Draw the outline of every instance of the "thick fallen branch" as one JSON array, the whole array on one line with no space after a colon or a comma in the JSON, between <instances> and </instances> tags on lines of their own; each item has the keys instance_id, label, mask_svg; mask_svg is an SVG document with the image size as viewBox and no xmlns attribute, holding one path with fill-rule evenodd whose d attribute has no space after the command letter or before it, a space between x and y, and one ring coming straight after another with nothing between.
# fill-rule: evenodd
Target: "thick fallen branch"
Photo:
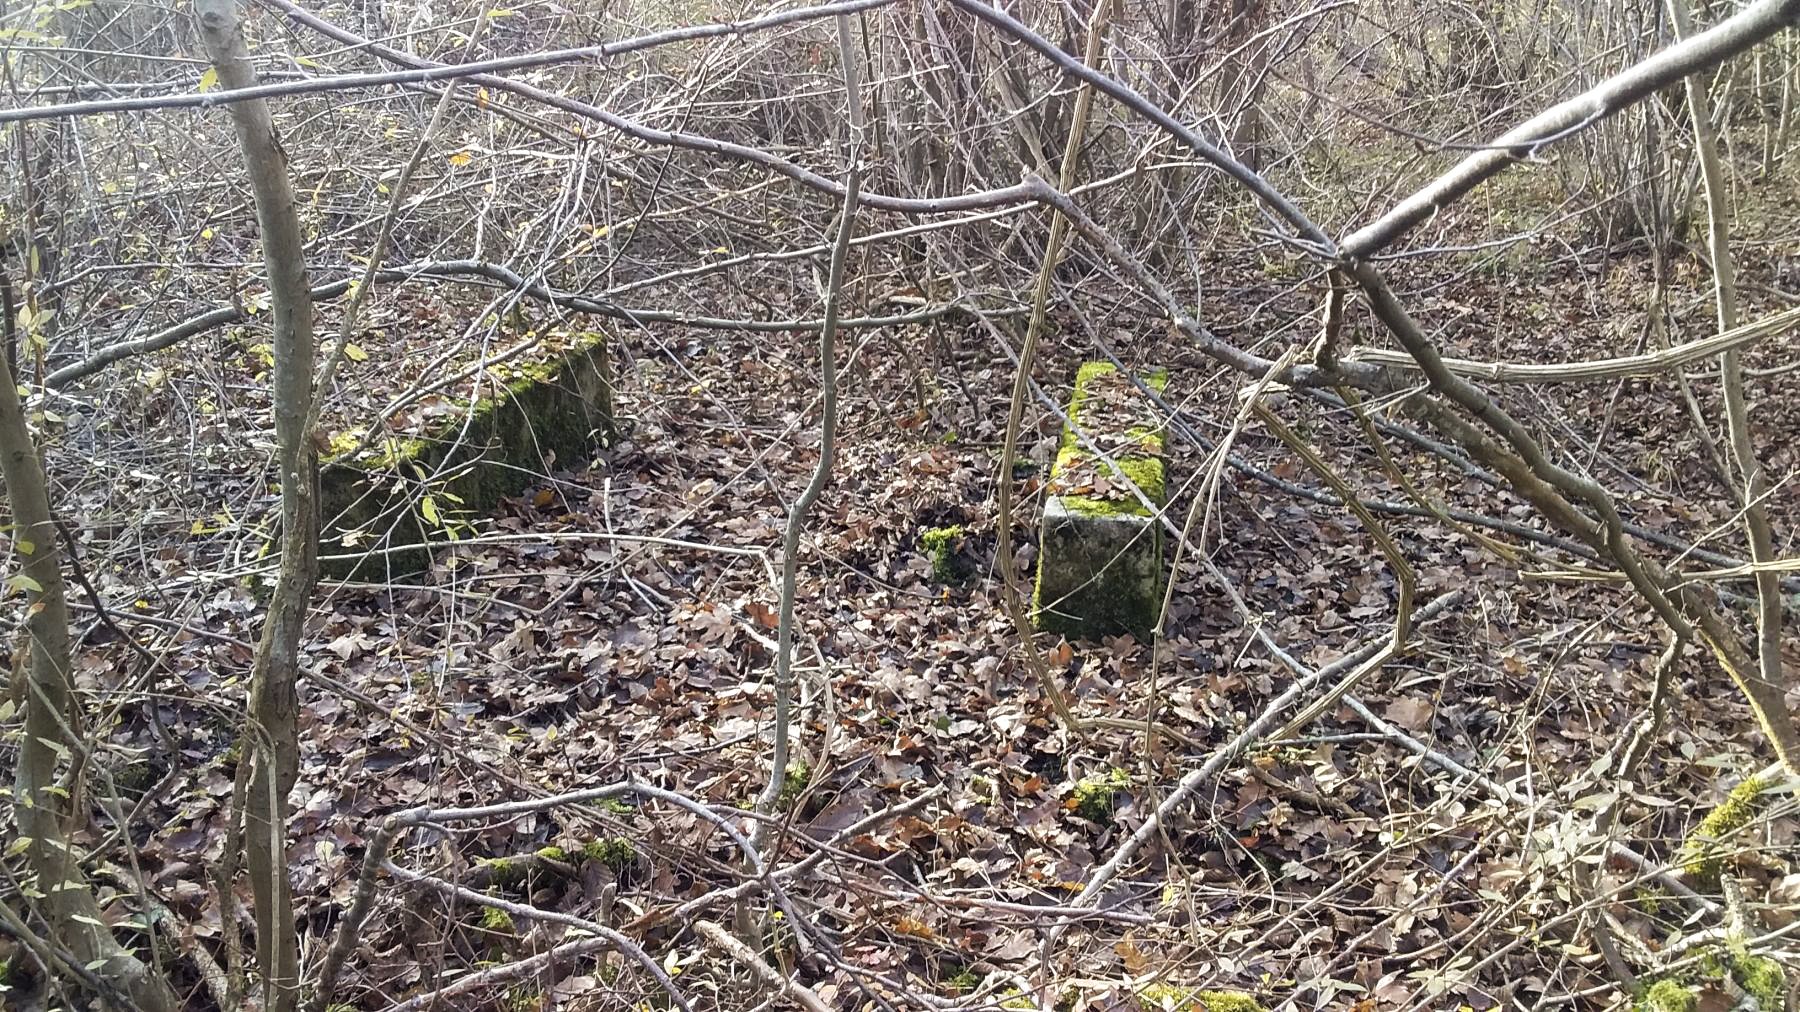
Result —
<instances>
[{"instance_id":1,"label":"thick fallen branch","mask_svg":"<svg viewBox=\"0 0 1800 1012\"><path fill-rule=\"evenodd\" d=\"M484 967L445 986L388 1006L381 1012L417 1012L428 1009L456 1008L460 1006L447 1000L491 989L518 981L535 979L544 971L560 962L571 961L594 952L614 948L610 939L589 937L566 942L538 955L516 962Z\"/></svg>"}]
</instances>

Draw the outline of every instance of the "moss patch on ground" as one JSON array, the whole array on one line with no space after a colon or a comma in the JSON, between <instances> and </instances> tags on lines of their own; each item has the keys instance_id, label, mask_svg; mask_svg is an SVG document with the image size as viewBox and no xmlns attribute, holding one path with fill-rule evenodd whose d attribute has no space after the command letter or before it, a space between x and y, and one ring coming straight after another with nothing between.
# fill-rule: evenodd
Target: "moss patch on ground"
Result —
<instances>
[{"instance_id":1,"label":"moss patch on ground","mask_svg":"<svg viewBox=\"0 0 1800 1012\"><path fill-rule=\"evenodd\" d=\"M1697 998L1689 988L1672 979L1663 979L1652 984L1634 1007L1637 1012L1695 1012L1698 1004Z\"/></svg>"},{"instance_id":2,"label":"moss patch on ground","mask_svg":"<svg viewBox=\"0 0 1800 1012\"><path fill-rule=\"evenodd\" d=\"M1110 819L1116 805L1118 793L1130 784L1130 777L1126 770L1114 767L1105 773L1089 776L1077 783L1071 798L1075 812L1088 821L1101 823Z\"/></svg>"},{"instance_id":3,"label":"moss patch on ground","mask_svg":"<svg viewBox=\"0 0 1800 1012\"><path fill-rule=\"evenodd\" d=\"M467 532L469 519L493 511L503 497L523 492L551 459L563 465L578 464L598 445L610 443L614 436L611 367L605 334L586 332L572 335L568 350L551 361L509 369L493 377L500 389L425 436L393 441L360 458L328 460L320 468L321 556L350 556L321 562L321 574L337 578L389 578L428 570L431 550L453 542Z\"/></svg>"},{"instance_id":4,"label":"moss patch on ground","mask_svg":"<svg viewBox=\"0 0 1800 1012\"><path fill-rule=\"evenodd\" d=\"M1785 1008L1785 998L1787 987L1785 974L1781 964L1767 957L1743 955L1733 959L1732 978L1743 990L1757 1000L1760 1009L1769 1012Z\"/></svg>"},{"instance_id":5,"label":"moss patch on ground","mask_svg":"<svg viewBox=\"0 0 1800 1012\"><path fill-rule=\"evenodd\" d=\"M1145 988L1138 996L1138 1004L1142 1012L1266 1012L1260 1002L1247 992L1228 990L1188 989L1164 983L1156 983Z\"/></svg>"},{"instance_id":6,"label":"moss patch on ground","mask_svg":"<svg viewBox=\"0 0 1800 1012\"><path fill-rule=\"evenodd\" d=\"M1748 954L1739 941L1728 946L1705 952L1697 970L1692 969L1660 978L1644 988L1633 1006L1634 1012L1693 1012L1700 1005L1695 988L1703 984L1717 990L1716 982L1728 977L1733 985L1755 1000L1758 1008L1778 1012L1786 1007L1787 980L1782 965L1772 958Z\"/></svg>"}]
</instances>

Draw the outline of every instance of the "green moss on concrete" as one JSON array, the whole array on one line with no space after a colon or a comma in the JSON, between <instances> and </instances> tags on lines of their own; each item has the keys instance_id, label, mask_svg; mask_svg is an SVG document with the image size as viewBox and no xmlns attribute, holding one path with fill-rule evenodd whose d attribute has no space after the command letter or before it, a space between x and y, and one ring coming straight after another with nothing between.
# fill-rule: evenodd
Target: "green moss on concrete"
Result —
<instances>
[{"instance_id":1,"label":"green moss on concrete","mask_svg":"<svg viewBox=\"0 0 1800 1012\"><path fill-rule=\"evenodd\" d=\"M1634 1008L1638 1012L1696 1012L1698 1005L1697 998L1688 987L1672 979L1665 978L1650 985Z\"/></svg>"},{"instance_id":2,"label":"green moss on concrete","mask_svg":"<svg viewBox=\"0 0 1800 1012\"><path fill-rule=\"evenodd\" d=\"M500 391L477 402L466 414L447 419L437 430L420 437L388 440L359 460L337 458L323 463L320 477L321 555L338 555L402 545L444 545L464 532L468 518L492 512L504 497L525 490L551 454L561 464L575 463L614 438L610 364L605 335L590 332L572 335L569 350L549 361L495 370L489 374ZM430 566L430 549L408 548L320 565L323 575L341 578L422 572Z\"/></svg>"},{"instance_id":3,"label":"green moss on concrete","mask_svg":"<svg viewBox=\"0 0 1800 1012\"><path fill-rule=\"evenodd\" d=\"M1113 475L1122 475L1140 489L1146 498L1160 506L1166 502L1166 466L1161 458L1145 456L1141 457L1114 457L1118 468L1110 470ZM1070 511L1091 516L1115 516L1119 515L1150 516L1152 512L1135 496L1126 493L1114 499L1080 495L1061 495L1062 502ZM1086 462L1089 458L1085 451L1078 446L1059 449L1056 468L1059 472Z\"/></svg>"},{"instance_id":4,"label":"green moss on concrete","mask_svg":"<svg viewBox=\"0 0 1800 1012\"><path fill-rule=\"evenodd\" d=\"M1123 476L1144 492L1146 498L1160 506L1166 503L1166 470L1162 457L1165 436L1159 428L1135 426L1123 434L1125 444L1142 452L1110 453L1118 468L1108 468L1111 476ZM1075 434L1075 427L1085 427L1082 418L1096 380L1117 373L1117 369L1110 361L1085 362L1078 370L1067 414L1073 426L1063 428L1052 478L1080 463L1091 462L1097 467L1105 467L1104 462L1093 459ZM1061 496L1069 510L1087 515L1150 515L1136 496L1126 494L1119 497ZM1166 390L1168 379L1167 369L1146 370L1139 378L1146 386L1160 393ZM1108 437L1122 434L1106 433Z\"/></svg>"},{"instance_id":5,"label":"green moss on concrete","mask_svg":"<svg viewBox=\"0 0 1800 1012\"><path fill-rule=\"evenodd\" d=\"M1681 866L1696 888L1711 889L1716 887L1729 845L1722 842L1738 830L1747 825L1761 812L1765 804L1762 794L1771 784L1766 778L1751 776L1735 787L1721 804L1705 817L1683 845Z\"/></svg>"}]
</instances>

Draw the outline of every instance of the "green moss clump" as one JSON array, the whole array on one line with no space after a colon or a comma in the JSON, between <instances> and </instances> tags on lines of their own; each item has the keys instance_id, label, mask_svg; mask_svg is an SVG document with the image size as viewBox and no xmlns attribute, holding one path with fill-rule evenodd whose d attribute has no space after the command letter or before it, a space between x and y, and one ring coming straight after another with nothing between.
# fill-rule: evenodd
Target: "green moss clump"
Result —
<instances>
[{"instance_id":1,"label":"green moss clump","mask_svg":"<svg viewBox=\"0 0 1800 1012\"><path fill-rule=\"evenodd\" d=\"M163 773L158 764L147 760L139 760L128 763L114 773L113 782L123 797L127 800L135 801L139 799L161 780Z\"/></svg>"},{"instance_id":2,"label":"green moss clump","mask_svg":"<svg viewBox=\"0 0 1800 1012\"><path fill-rule=\"evenodd\" d=\"M788 764L777 804L780 809L787 810L798 801L809 785L812 770L809 764L802 760L796 760Z\"/></svg>"},{"instance_id":3,"label":"green moss clump","mask_svg":"<svg viewBox=\"0 0 1800 1012\"><path fill-rule=\"evenodd\" d=\"M981 978L966 966L959 964L950 964L953 971L943 979L943 987L952 992L959 995L974 991L980 984Z\"/></svg>"},{"instance_id":4,"label":"green moss clump","mask_svg":"<svg viewBox=\"0 0 1800 1012\"><path fill-rule=\"evenodd\" d=\"M631 840L623 837L608 837L594 840L585 845L582 850L583 857L596 861L616 871L622 869L636 859L636 850Z\"/></svg>"},{"instance_id":5,"label":"green moss clump","mask_svg":"<svg viewBox=\"0 0 1800 1012\"><path fill-rule=\"evenodd\" d=\"M1744 955L1734 960L1732 977L1743 990L1757 1000L1759 1008L1767 1012L1772 1012L1785 1008L1786 978L1781 964L1767 957Z\"/></svg>"},{"instance_id":6,"label":"green moss clump","mask_svg":"<svg viewBox=\"0 0 1800 1012\"><path fill-rule=\"evenodd\" d=\"M1137 995L1138 1005L1146 1012L1163 1012L1168 1009L1177 1012L1184 1012L1191 1007L1195 994L1192 990L1178 987L1164 982L1155 982L1146 986Z\"/></svg>"},{"instance_id":7,"label":"green moss clump","mask_svg":"<svg viewBox=\"0 0 1800 1012\"><path fill-rule=\"evenodd\" d=\"M483 930L497 934L510 935L515 934L515 926L511 915L504 910L490 906L483 906L480 918L480 926Z\"/></svg>"},{"instance_id":8,"label":"green moss clump","mask_svg":"<svg viewBox=\"0 0 1800 1012\"><path fill-rule=\"evenodd\" d=\"M1723 866L1725 850L1719 843L1752 821L1765 806L1760 794L1771 785L1766 778L1751 776L1733 789L1722 803L1704 818L1684 843L1682 851L1682 868L1697 889L1715 889Z\"/></svg>"},{"instance_id":9,"label":"green moss clump","mask_svg":"<svg viewBox=\"0 0 1800 1012\"><path fill-rule=\"evenodd\" d=\"M1685 986L1673 979L1665 978L1654 982L1645 992L1641 1000L1634 1006L1635 1012L1696 1012L1698 1005L1697 997Z\"/></svg>"},{"instance_id":10,"label":"green moss clump","mask_svg":"<svg viewBox=\"0 0 1800 1012\"><path fill-rule=\"evenodd\" d=\"M964 535L964 530L959 524L945 527L923 529L920 536L921 543L930 555L932 581L938 583L954 583L962 578L955 561L955 552Z\"/></svg>"},{"instance_id":11,"label":"green moss clump","mask_svg":"<svg viewBox=\"0 0 1800 1012\"><path fill-rule=\"evenodd\" d=\"M1116 767L1105 773L1087 777L1077 783L1073 793L1074 811L1082 817L1093 822L1102 822L1109 818L1113 812L1118 791L1129 785L1129 774L1124 770Z\"/></svg>"},{"instance_id":12,"label":"green moss clump","mask_svg":"<svg viewBox=\"0 0 1800 1012\"><path fill-rule=\"evenodd\" d=\"M1242 992L1223 990L1199 991L1196 996L1198 1004L1207 1012L1264 1012L1263 1006L1252 996Z\"/></svg>"}]
</instances>

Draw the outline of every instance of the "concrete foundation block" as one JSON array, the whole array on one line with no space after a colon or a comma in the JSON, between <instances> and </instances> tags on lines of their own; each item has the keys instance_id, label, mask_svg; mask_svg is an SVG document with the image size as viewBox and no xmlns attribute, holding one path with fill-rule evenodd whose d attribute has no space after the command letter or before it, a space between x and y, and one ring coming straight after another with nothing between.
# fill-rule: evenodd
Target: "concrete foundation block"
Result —
<instances>
[{"instance_id":1,"label":"concrete foundation block","mask_svg":"<svg viewBox=\"0 0 1800 1012\"><path fill-rule=\"evenodd\" d=\"M551 360L512 369L471 411L448 418L437 430L416 438L389 441L356 459L343 457L323 463L320 470L321 556L340 556L321 562L320 572L327 577L381 580L421 572L430 566L432 549L450 544L473 522L531 484L551 458L560 466L578 466L596 447L610 444L614 434L611 364L605 336L598 333L571 334L567 347Z\"/></svg>"},{"instance_id":2,"label":"concrete foundation block","mask_svg":"<svg viewBox=\"0 0 1800 1012\"><path fill-rule=\"evenodd\" d=\"M1146 640L1154 630L1164 591L1163 535L1158 514L1166 502L1164 433L1154 405L1109 363L1089 363L1079 371L1068 415L1104 458L1066 429L1051 476L1041 529L1033 617L1037 627L1073 638L1093 639L1126 632ZM1166 371L1143 373L1144 384L1160 391L1168 381ZM1155 508L1148 509L1134 489Z\"/></svg>"}]
</instances>

